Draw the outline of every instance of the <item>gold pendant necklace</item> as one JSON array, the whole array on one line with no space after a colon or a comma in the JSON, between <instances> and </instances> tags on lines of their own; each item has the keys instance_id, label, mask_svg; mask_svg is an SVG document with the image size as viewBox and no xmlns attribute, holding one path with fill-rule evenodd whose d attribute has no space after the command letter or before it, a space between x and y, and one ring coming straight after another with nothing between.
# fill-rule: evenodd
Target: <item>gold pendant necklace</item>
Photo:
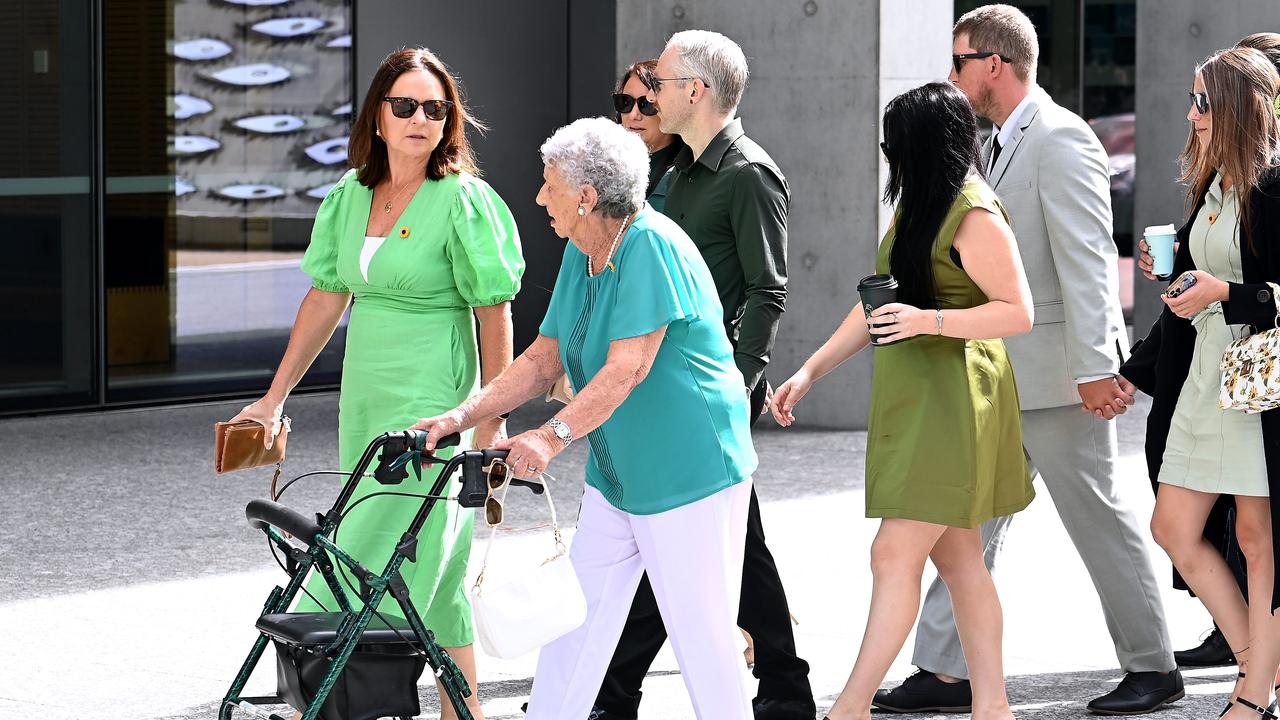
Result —
<instances>
[{"instance_id":1,"label":"gold pendant necklace","mask_svg":"<svg viewBox=\"0 0 1280 720\"><path fill-rule=\"evenodd\" d=\"M387 201L384 206L384 214L390 214L393 208L393 204L413 183L412 179L397 193L391 198L393 199Z\"/></svg>"}]
</instances>

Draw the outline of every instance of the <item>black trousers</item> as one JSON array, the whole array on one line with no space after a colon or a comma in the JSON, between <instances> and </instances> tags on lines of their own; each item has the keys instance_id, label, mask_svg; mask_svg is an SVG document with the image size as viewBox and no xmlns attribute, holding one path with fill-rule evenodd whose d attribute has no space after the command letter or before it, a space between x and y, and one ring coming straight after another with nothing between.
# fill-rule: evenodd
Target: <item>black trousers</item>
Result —
<instances>
[{"instance_id":1,"label":"black trousers","mask_svg":"<svg viewBox=\"0 0 1280 720\"><path fill-rule=\"evenodd\" d=\"M746 534L743 578L738 625L753 637L755 657L754 675L759 680L758 697L764 699L813 701L813 694L808 677L809 665L796 652L789 607L774 559L766 544L757 495L752 488ZM641 684L667 636L649 581L646 574L640 583L627 621L598 696L596 706L621 718L637 718L641 694ZM765 396L765 381L763 377L751 396L752 424L759 417Z\"/></svg>"}]
</instances>

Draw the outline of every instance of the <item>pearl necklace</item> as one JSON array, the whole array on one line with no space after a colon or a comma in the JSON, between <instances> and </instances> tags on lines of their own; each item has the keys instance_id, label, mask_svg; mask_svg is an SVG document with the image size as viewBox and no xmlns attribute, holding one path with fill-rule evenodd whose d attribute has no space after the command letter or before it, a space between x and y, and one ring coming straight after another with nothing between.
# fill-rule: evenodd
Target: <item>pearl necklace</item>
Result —
<instances>
[{"instance_id":1,"label":"pearl necklace","mask_svg":"<svg viewBox=\"0 0 1280 720\"><path fill-rule=\"evenodd\" d=\"M611 259L632 216L630 214L624 218L613 240L608 253L605 259L605 265L612 270L617 270L611 260ZM591 257L588 253L587 262L587 271L588 277L594 277L595 274Z\"/></svg>"}]
</instances>

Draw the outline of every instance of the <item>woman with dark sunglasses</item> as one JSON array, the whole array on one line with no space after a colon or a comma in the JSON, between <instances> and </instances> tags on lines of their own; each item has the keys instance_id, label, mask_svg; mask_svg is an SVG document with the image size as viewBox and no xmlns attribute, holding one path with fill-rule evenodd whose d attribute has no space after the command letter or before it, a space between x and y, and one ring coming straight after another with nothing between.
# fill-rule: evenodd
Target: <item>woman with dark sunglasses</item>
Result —
<instances>
[{"instance_id":1,"label":"woman with dark sunglasses","mask_svg":"<svg viewBox=\"0 0 1280 720\"><path fill-rule=\"evenodd\" d=\"M420 47L390 53L377 70L350 135L349 156L353 167L330 191L319 208L302 268L314 281L299 310L287 348L268 393L236 416L263 423L272 439L279 426L284 401L335 331L346 309L351 306L339 402L339 457L341 469L352 469L368 442L379 434L409 426L426 410L439 413L457 405L501 373L513 360L510 300L517 294L524 266L516 225L504 201L480 178L464 126L481 127L466 111L453 78L437 56ZM420 615L475 689L472 615L464 584L472 536L472 513L448 502L433 511L420 538L417 558L400 569ZM343 548L368 567L382 568L420 504L417 498L384 496L365 504L343 521ZM339 605L322 579L313 576L295 612L336 611ZM487 448L506 436L502 418L489 417L478 422L471 445ZM397 489L410 494L428 492L422 480L411 476ZM379 607L383 615L400 616L398 604L390 598ZM477 693L467 699L472 715L482 717ZM347 586L348 598L356 605L359 586L353 579ZM379 490L375 482L354 498ZM445 707L442 718L457 718L451 707Z\"/></svg>"},{"instance_id":2,"label":"woman with dark sunglasses","mask_svg":"<svg viewBox=\"0 0 1280 720\"><path fill-rule=\"evenodd\" d=\"M653 80L657 65L656 58L635 63L625 71L613 96L613 103L617 120L626 129L636 134L644 141L650 157L650 173L646 193L648 203L659 211L664 210L667 184L669 180L667 173L679 152L686 146L679 136L661 132L656 107L653 101L654 84Z\"/></svg>"},{"instance_id":3,"label":"woman with dark sunglasses","mask_svg":"<svg viewBox=\"0 0 1280 720\"><path fill-rule=\"evenodd\" d=\"M1266 709L1280 658L1280 628L1274 519L1280 505L1280 410L1251 413L1219 406L1224 383L1221 365L1225 349L1236 339L1273 327L1277 311L1272 283L1280 282L1280 130L1274 104L1280 85L1276 69L1261 51L1238 47L1213 54L1196 69L1188 102L1189 135L1181 158L1189 216L1179 232L1173 272L1183 290L1161 294L1165 309L1120 371L1125 380L1153 397L1146 430L1146 450L1150 479L1158 490L1151 525L1154 539L1168 554L1178 574L1175 585L1193 592L1213 617L1240 669L1230 702L1220 715L1232 720L1276 716ZM1235 544L1247 569L1247 601L1214 539L1226 536L1233 507Z\"/></svg>"}]
</instances>

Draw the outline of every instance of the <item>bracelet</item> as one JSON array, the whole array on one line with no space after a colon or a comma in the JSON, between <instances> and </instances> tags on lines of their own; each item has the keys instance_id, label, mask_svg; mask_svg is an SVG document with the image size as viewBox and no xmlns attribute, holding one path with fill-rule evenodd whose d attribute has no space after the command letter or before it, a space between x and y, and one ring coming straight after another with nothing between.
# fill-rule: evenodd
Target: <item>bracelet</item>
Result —
<instances>
[{"instance_id":1,"label":"bracelet","mask_svg":"<svg viewBox=\"0 0 1280 720\"><path fill-rule=\"evenodd\" d=\"M943 333L943 311L940 309L936 309L936 313L937 333L940 337Z\"/></svg>"}]
</instances>

